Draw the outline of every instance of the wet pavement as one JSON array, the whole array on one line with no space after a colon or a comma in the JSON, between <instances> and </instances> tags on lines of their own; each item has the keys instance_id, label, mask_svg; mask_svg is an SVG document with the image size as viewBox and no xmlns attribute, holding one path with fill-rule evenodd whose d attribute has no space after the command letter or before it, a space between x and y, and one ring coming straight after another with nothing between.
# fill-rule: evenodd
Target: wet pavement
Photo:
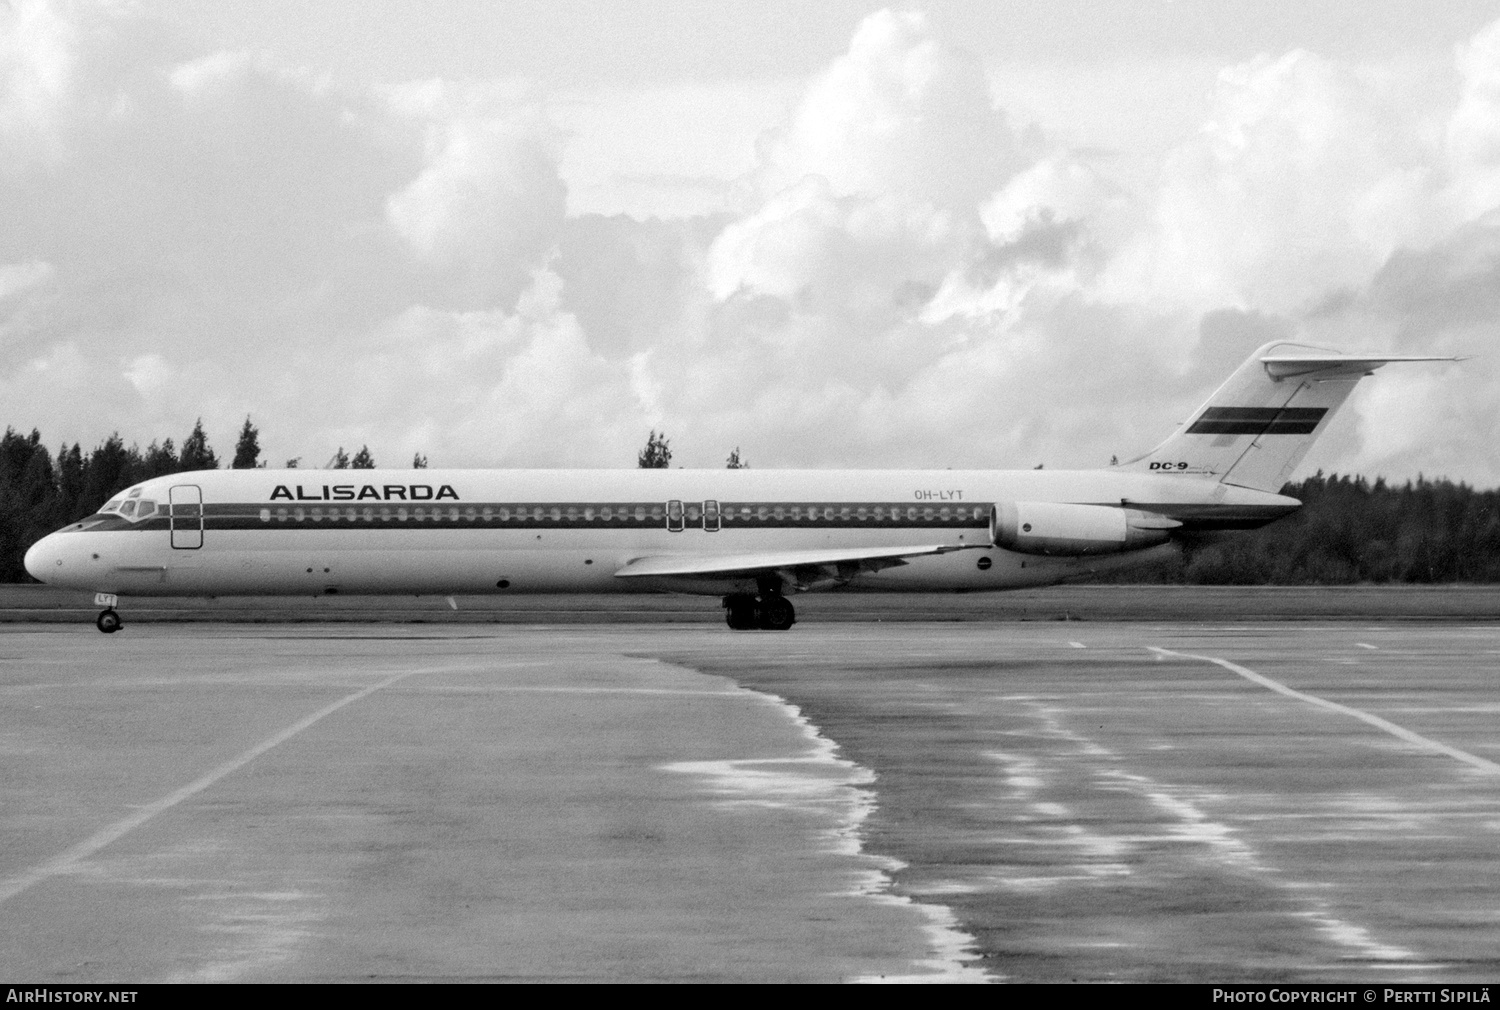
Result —
<instances>
[{"instance_id":1,"label":"wet pavement","mask_svg":"<svg viewBox=\"0 0 1500 1010\"><path fill-rule=\"evenodd\" d=\"M1492 981L1500 977L1500 625L1331 623L802 623L790 633L736 633L704 624L468 626L137 624L106 638L87 626L7 624L0 635L0 976L15 982L410 979L851 980Z\"/></svg>"}]
</instances>

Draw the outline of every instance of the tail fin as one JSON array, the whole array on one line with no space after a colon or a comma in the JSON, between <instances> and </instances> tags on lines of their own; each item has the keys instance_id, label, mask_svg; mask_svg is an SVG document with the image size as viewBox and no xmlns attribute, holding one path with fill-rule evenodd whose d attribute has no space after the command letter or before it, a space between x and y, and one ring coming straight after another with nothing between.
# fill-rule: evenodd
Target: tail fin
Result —
<instances>
[{"instance_id":1,"label":"tail fin","mask_svg":"<svg viewBox=\"0 0 1500 1010\"><path fill-rule=\"evenodd\" d=\"M1279 491L1359 380L1386 363L1402 361L1450 361L1458 358L1397 355L1353 355L1310 345L1279 341L1261 346L1174 434L1150 453L1120 465L1121 470L1217 477L1221 483L1271 492Z\"/></svg>"}]
</instances>

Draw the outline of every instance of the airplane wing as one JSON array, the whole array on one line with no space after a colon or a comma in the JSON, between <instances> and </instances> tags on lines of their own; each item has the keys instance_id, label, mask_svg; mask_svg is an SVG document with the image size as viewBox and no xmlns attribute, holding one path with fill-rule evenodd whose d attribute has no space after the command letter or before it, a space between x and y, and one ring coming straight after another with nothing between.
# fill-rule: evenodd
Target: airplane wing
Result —
<instances>
[{"instance_id":1,"label":"airplane wing","mask_svg":"<svg viewBox=\"0 0 1500 1010\"><path fill-rule=\"evenodd\" d=\"M946 545L939 545L771 551L729 555L679 554L647 556L633 559L613 574L618 578L671 577L750 577L773 572L797 573L796 583L813 582L829 579L845 581L857 574L905 564L905 558L941 554L983 545Z\"/></svg>"}]
</instances>

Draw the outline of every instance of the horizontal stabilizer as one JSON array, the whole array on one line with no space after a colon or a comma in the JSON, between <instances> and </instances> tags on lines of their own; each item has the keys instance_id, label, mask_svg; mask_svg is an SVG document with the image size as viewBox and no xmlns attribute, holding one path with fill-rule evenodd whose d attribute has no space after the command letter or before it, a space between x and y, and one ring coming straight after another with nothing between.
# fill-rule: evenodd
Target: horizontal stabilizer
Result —
<instances>
[{"instance_id":1,"label":"horizontal stabilizer","mask_svg":"<svg viewBox=\"0 0 1500 1010\"><path fill-rule=\"evenodd\" d=\"M1322 373L1318 378L1351 378L1363 376L1388 363L1407 362L1462 361L1462 357L1446 356L1399 355L1286 355L1265 355L1259 359L1271 377L1277 379Z\"/></svg>"},{"instance_id":2,"label":"horizontal stabilizer","mask_svg":"<svg viewBox=\"0 0 1500 1010\"><path fill-rule=\"evenodd\" d=\"M760 573L827 565L856 565L878 568L902 563L904 558L941 554L963 549L964 545L924 545L926 546L771 551L729 555L681 554L647 556L634 559L613 574L620 578L705 576L724 577L752 577Z\"/></svg>"}]
</instances>

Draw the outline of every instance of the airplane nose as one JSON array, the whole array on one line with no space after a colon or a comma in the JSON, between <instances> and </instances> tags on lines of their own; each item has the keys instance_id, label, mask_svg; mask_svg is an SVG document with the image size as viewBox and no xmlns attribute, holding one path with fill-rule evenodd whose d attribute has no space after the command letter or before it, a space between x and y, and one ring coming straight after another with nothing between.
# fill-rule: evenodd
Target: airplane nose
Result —
<instances>
[{"instance_id":1,"label":"airplane nose","mask_svg":"<svg viewBox=\"0 0 1500 1010\"><path fill-rule=\"evenodd\" d=\"M48 535L32 545L25 554L24 563L26 571L39 581L47 582L56 577L57 563L59 559L55 535Z\"/></svg>"}]
</instances>

